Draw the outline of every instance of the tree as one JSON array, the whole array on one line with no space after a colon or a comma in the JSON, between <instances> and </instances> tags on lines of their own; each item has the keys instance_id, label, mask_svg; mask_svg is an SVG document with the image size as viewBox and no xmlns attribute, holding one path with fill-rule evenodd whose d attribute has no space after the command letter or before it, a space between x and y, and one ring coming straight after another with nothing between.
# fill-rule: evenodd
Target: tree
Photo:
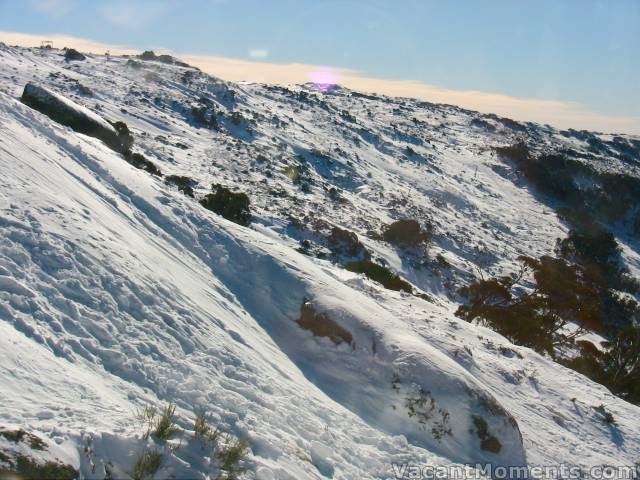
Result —
<instances>
[{"instance_id":1,"label":"tree","mask_svg":"<svg viewBox=\"0 0 640 480\"><path fill-rule=\"evenodd\" d=\"M605 354L603 359L605 375L608 380L608 385L613 392L633 403L640 403L640 328L637 326L628 326L622 330L608 346L608 350Z\"/></svg>"},{"instance_id":2,"label":"tree","mask_svg":"<svg viewBox=\"0 0 640 480\"><path fill-rule=\"evenodd\" d=\"M563 260L551 257L543 257L539 260L523 256L519 257L520 269L517 274L481 280L461 289L460 294L468 301L457 309L456 314L469 322L477 320L502 334L513 342L554 356L556 346L570 343L579 332L580 328L568 334L566 328L569 323L574 322L580 327L593 323L598 314L597 304L592 301L593 293L588 284L583 281L582 271L577 267L569 264ZM527 281L534 284L532 288L526 288Z\"/></svg>"}]
</instances>

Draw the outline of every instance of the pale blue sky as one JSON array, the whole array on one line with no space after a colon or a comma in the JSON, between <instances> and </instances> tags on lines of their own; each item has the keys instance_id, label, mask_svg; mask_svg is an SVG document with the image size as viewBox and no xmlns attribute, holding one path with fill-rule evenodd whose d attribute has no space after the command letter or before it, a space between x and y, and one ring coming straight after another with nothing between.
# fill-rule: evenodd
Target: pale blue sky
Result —
<instances>
[{"instance_id":1,"label":"pale blue sky","mask_svg":"<svg viewBox=\"0 0 640 480\"><path fill-rule=\"evenodd\" d=\"M506 0L397 0L393 1L373 0L165 0L161 1L55 0L0 0L0 30L38 34L59 33L142 49L161 46L176 52L207 54L232 58L280 63L296 62L349 68L369 77L388 79L415 80L446 88L497 93L523 98L578 102L593 113L640 118L640 0L542 0L528 1Z\"/></svg>"}]
</instances>

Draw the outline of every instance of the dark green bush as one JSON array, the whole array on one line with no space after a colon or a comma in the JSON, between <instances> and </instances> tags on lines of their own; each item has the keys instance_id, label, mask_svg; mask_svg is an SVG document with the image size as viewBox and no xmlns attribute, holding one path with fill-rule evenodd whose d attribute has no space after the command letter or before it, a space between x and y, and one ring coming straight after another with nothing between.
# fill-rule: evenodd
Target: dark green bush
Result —
<instances>
[{"instance_id":1,"label":"dark green bush","mask_svg":"<svg viewBox=\"0 0 640 480\"><path fill-rule=\"evenodd\" d=\"M132 59L128 59L126 65L127 66L132 68L135 70L140 70L143 66L141 62Z\"/></svg>"},{"instance_id":2,"label":"dark green bush","mask_svg":"<svg viewBox=\"0 0 640 480\"><path fill-rule=\"evenodd\" d=\"M164 178L166 183L175 185L182 192L186 195L193 198L194 196L194 192L193 187L197 184L194 180L189 177L183 176L174 175L170 175Z\"/></svg>"},{"instance_id":3,"label":"dark green bush","mask_svg":"<svg viewBox=\"0 0 640 480\"><path fill-rule=\"evenodd\" d=\"M150 60L152 61L157 59L157 57L153 51L145 51L137 57L141 58L140 59L149 61Z\"/></svg>"},{"instance_id":4,"label":"dark green bush","mask_svg":"<svg viewBox=\"0 0 640 480\"><path fill-rule=\"evenodd\" d=\"M72 48L68 48L70 49L65 49L65 53L64 56L66 61L82 61L86 59L86 58L83 54Z\"/></svg>"},{"instance_id":5,"label":"dark green bush","mask_svg":"<svg viewBox=\"0 0 640 480\"><path fill-rule=\"evenodd\" d=\"M561 202L565 211L571 212L567 220L573 223L573 218L582 216L592 221L596 220L607 223L613 223L623 220L632 207L637 204L637 200L640 196L640 178L624 173L599 171L588 163L565 155L547 154L536 157L532 156L524 142L511 146L494 148L497 154L512 160L527 179L538 191Z\"/></svg>"},{"instance_id":6,"label":"dark green bush","mask_svg":"<svg viewBox=\"0 0 640 480\"><path fill-rule=\"evenodd\" d=\"M138 153L133 153L130 151L126 151L123 155L126 161L135 167L146 171L154 175L162 176L160 169L152 162L147 159L142 154Z\"/></svg>"},{"instance_id":7,"label":"dark green bush","mask_svg":"<svg viewBox=\"0 0 640 480\"><path fill-rule=\"evenodd\" d=\"M244 193L240 192L236 193L221 185L212 185L212 193L206 195L200 202L202 206L220 215L229 220L244 226L248 226L251 222L252 218L250 211L250 198Z\"/></svg>"},{"instance_id":8,"label":"dark green bush","mask_svg":"<svg viewBox=\"0 0 640 480\"><path fill-rule=\"evenodd\" d=\"M593 223L587 223L570 230L567 238L558 242L557 251L561 256L567 259L583 265L593 264L605 268L609 268L612 264L616 262L620 252L620 249L613 235L600 225Z\"/></svg>"},{"instance_id":9,"label":"dark green bush","mask_svg":"<svg viewBox=\"0 0 640 480\"><path fill-rule=\"evenodd\" d=\"M530 155L529 150L527 146L524 142L521 142L511 146L497 147L493 148L497 154L512 160L519 166L521 166L530 159Z\"/></svg>"},{"instance_id":10,"label":"dark green bush","mask_svg":"<svg viewBox=\"0 0 640 480\"><path fill-rule=\"evenodd\" d=\"M370 279L382 284L387 289L412 293L413 289L411 285L385 267L377 264L369 260L362 260L360 261L351 262L346 265L347 270L358 273L362 273Z\"/></svg>"},{"instance_id":11,"label":"dark green bush","mask_svg":"<svg viewBox=\"0 0 640 480\"><path fill-rule=\"evenodd\" d=\"M362 244L355 233L338 227L333 227L331 233L327 239L329 247L334 254L343 255L354 257L363 256L366 258L370 255Z\"/></svg>"},{"instance_id":12,"label":"dark green bush","mask_svg":"<svg viewBox=\"0 0 640 480\"><path fill-rule=\"evenodd\" d=\"M109 123L113 126L117 133L117 138L110 147L115 150L119 152L124 153L130 150L134 143L134 139L126 123L119 121Z\"/></svg>"},{"instance_id":13,"label":"dark green bush","mask_svg":"<svg viewBox=\"0 0 640 480\"><path fill-rule=\"evenodd\" d=\"M600 318L596 326L592 324L591 328L604 333L608 332L614 334L619 329L637 322L640 308L637 302L631 298L617 294L616 290L632 293L637 293L639 288L637 280L632 277L620 258L620 248L612 234L599 224L592 222L578 221L566 238L557 242L556 251L560 256L579 265L583 269L585 278L592 286L593 301L599 302L600 310Z\"/></svg>"},{"instance_id":14,"label":"dark green bush","mask_svg":"<svg viewBox=\"0 0 640 480\"><path fill-rule=\"evenodd\" d=\"M157 55L152 51L145 51L137 57L145 61L156 61L167 64L171 65L175 65L185 67L189 67L189 65L175 58L170 55L165 54Z\"/></svg>"},{"instance_id":15,"label":"dark green bush","mask_svg":"<svg viewBox=\"0 0 640 480\"><path fill-rule=\"evenodd\" d=\"M489 430L488 425L485 419L477 415L473 415L472 418L476 431L477 435L481 441L481 449L495 453L499 453L502 447L500 441L494 436L490 434Z\"/></svg>"}]
</instances>

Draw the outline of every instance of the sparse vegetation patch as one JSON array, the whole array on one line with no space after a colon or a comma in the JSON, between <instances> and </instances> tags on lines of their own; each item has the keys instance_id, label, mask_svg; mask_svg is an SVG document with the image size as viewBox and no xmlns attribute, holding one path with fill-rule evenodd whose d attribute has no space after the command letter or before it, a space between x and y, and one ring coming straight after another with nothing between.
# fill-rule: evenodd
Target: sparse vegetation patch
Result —
<instances>
[{"instance_id":1,"label":"sparse vegetation patch","mask_svg":"<svg viewBox=\"0 0 640 480\"><path fill-rule=\"evenodd\" d=\"M493 453L499 453L502 447L500 441L494 436L490 434L489 430L488 425L485 419L479 416L475 415L472 418L477 436L478 436L481 442L480 445L481 449Z\"/></svg>"},{"instance_id":2,"label":"sparse vegetation patch","mask_svg":"<svg viewBox=\"0 0 640 480\"><path fill-rule=\"evenodd\" d=\"M444 437L452 435L452 430L449 423L450 415L447 410L437 405L435 400L429 391L419 388L415 393L407 397L405 403L409 417L416 419L423 430L429 428L433 436L437 441L441 441Z\"/></svg>"},{"instance_id":3,"label":"sparse vegetation patch","mask_svg":"<svg viewBox=\"0 0 640 480\"><path fill-rule=\"evenodd\" d=\"M157 472L161 465L163 456L162 453L156 450L144 450L137 458L130 473L132 480L145 480L152 477Z\"/></svg>"}]
</instances>

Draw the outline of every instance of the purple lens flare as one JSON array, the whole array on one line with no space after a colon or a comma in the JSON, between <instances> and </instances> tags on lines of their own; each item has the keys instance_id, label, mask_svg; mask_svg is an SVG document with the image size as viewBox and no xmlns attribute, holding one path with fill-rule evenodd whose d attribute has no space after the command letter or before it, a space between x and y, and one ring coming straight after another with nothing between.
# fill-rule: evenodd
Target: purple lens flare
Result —
<instances>
[{"instance_id":1,"label":"purple lens flare","mask_svg":"<svg viewBox=\"0 0 640 480\"><path fill-rule=\"evenodd\" d=\"M310 78L315 87L321 90L325 91L337 86L338 76L337 72L333 69L328 67L320 67L310 73Z\"/></svg>"}]
</instances>

